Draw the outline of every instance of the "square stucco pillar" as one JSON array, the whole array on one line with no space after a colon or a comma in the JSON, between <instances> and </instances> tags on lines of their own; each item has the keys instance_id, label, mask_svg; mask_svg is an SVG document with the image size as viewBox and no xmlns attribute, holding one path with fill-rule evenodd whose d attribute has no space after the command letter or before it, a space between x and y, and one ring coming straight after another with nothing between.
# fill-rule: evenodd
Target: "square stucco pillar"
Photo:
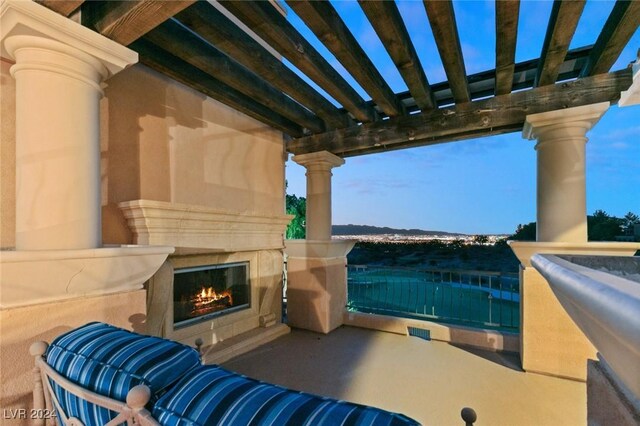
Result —
<instances>
[{"instance_id":1,"label":"square stucco pillar","mask_svg":"<svg viewBox=\"0 0 640 426\"><path fill-rule=\"evenodd\" d=\"M331 241L331 169L345 164L343 159L329 152L324 151L293 156L293 161L307 168L307 197L306 240L287 240L285 250L288 256L287 267L287 310L288 322L290 326L323 333L327 333L342 325L347 296L346 256L356 242L350 241Z\"/></svg>"},{"instance_id":2,"label":"square stucco pillar","mask_svg":"<svg viewBox=\"0 0 640 426\"><path fill-rule=\"evenodd\" d=\"M520 350L522 367L525 371L575 379L585 381L587 376L587 360L596 358L596 349L562 306L546 279L531 265L531 257L536 253L601 256L633 256L640 247L639 243L619 242L597 242L581 243L509 241L510 246L520 262Z\"/></svg>"},{"instance_id":3,"label":"square stucco pillar","mask_svg":"<svg viewBox=\"0 0 640 426\"><path fill-rule=\"evenodd\" d=\"M595 358L596 352L594 347L561 306L546 280L530 263L530 258L533 254L542 252L559 254L578 253L612 253L617 249L609 245L587 244L586 184L585 171L586 132L593 127L611 105L607 102L526 116L523 137L527 139L536 139L537 165L537 242L511 242L511 247L520 260L521 322L520 337L522 368L529 371L586 381L586 360Z\"/></svg>"},{"instance_id":4,"label":"square stucco pillar","mask_svg":"<svg viewBox=\"0 0 640 426\"><path fill-rule=\"evenodd\" d=\"M347 261L346 256L354 246L355 241L336 240L332 241L287 240L285 250L288 256L287 267L287 319L290 326L326 334L343 324L344 313L347 300Z\"/></svg>"}]
</instances>

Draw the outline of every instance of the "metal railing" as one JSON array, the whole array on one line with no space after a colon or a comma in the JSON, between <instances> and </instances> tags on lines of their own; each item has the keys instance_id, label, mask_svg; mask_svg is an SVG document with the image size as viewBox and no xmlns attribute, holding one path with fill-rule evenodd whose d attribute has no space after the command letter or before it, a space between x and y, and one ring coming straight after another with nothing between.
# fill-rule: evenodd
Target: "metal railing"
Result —
<instances>
[{"instance_id":1,"label":"metal railing","mask_svg":"<svg viewBox=\"0 0 640 426\"><path fill-rule=\"evenodd\" d=\"M437 321L477 327L501 329L508 331L516 331L519 327L519 280L517 274L477 271L422 270L396 267L387 267L348 265L348 287L347 310Z\"/></svg>"}]
</instances>

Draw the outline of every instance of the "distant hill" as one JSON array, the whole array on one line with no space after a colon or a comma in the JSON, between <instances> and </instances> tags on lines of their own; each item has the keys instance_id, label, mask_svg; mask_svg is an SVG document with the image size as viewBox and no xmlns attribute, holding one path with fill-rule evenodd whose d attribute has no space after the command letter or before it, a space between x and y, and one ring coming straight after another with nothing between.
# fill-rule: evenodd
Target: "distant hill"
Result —
<instances>
[{"instance_id":1,"label":"distant hill","mask_svg":"<svg viewBox=\"0 0 640 426\"><path fill-rule=\"evenodd\" d=\"M447 232L416 229L398 229L386 227L381 227L365 225L356 225L351 224L347 225L332 225L332 235L381 235L386 234L409 235L443 235L460 236L465 234Z\"/></svg>"}]
</instances>

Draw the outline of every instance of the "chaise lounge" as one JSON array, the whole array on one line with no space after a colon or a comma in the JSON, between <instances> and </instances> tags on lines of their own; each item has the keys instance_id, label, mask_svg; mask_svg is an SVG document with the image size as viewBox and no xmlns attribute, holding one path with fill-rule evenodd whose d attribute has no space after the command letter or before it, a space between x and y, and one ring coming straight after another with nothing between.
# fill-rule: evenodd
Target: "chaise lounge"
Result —
<instances>
[{"instance_id":1,"label":"chaise lounge","mask_svg":"<svg viewBox=\"0 0 640 426\"><path fill-rule=\"evenodd\" d=\"M44 424L44 417L57 417L59 423L66 425L115 425L119 424L164 425L333 425L337 424L360 425L417 425L416 421L405 416L375 408L317 396L258 381L213 365L201 365L199 353L193 348L170 340L141 335L103 323L93 322L61 335L49 345L43 342L33 343L30 353L36 357L36 385L34 391L34 413L43 413L40 420Z\"/></svg>"}]
</instances>

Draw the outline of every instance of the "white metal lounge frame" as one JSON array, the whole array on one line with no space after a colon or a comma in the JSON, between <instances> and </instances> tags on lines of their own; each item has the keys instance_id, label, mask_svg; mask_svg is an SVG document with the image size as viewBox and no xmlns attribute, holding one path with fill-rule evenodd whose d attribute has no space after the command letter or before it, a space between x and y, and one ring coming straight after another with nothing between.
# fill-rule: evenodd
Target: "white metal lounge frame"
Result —
<instances>
[{"instance_id":1,"label":"white metal lounge frame","mask_svg":"<svg viewBox=\"0 0 640 426\"><path fill-rule=\"evenodd\" d=\"M57 412L56 423L68 426L86 426L78 419L73 417L67 418L59 403L51 386L50 380L54 381L57 385L76 396L86 401L118 413L119 414L104 426L114 426L125 422L129 425L154 426L159 426L159 424L144 407L148 402L151 396L150 389L144 385L137 385L128 392L125 403L95 393L73 383L58 373L46 363L44 356L49 345L45 342L40 341L32 344L30 348L30 354L35 357L34 379L35 383L33 394L34 404L34 414ZM47 416L42 416L34 420L36 425L43 426L47 423Z\"/></svg>"}]
</instances>

